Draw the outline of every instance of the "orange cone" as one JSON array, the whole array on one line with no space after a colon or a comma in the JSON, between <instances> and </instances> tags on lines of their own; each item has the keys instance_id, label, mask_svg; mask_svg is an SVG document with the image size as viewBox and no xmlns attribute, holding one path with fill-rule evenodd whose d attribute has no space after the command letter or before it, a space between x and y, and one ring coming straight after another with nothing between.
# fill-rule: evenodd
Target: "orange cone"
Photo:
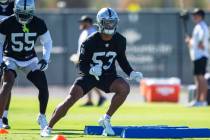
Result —
<instances>
[{"instance_id":1,"label":"orange cone","mask_svg":"<svg viewBox=\"0 0 210 140\"><path fill-rule=\"evenodd\" d=\"M9 132L5 129L0 129L0 135L3 134L8 134Z\"/></svg>"},{"instance_id":2,"label":"orange cone","mask_svg":"<svg viewBox=\"0 0 210 140\"><path fill-rule=\"evenodd\" d=\"M52 140L67 140L67 138L66 138L62 135L57 135L55 136L54 136Z\"/></svg>"}]
</instances>

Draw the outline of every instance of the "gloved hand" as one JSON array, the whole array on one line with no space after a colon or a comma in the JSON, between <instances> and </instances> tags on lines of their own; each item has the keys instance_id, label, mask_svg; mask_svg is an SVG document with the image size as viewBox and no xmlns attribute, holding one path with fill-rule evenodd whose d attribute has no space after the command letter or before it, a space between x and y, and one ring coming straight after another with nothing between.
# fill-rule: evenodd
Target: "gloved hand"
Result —
<instances>
[{"instance_id":1,"label":"gloved hand","mask_svg":"<svg viewBox=\"0 0 210 140\"><path fill-rule=\"evenodd\" d=\"M42 59L38 62L38 66L41 71L43 71L47 70L48 66L48 64L46 60Z\"/></svg>"},{"instance_id":2,"label":"gloved hand","mask_svg":"<svg viewBox=\"0 0 210 140\"><path fill-rule=\"evenodd\" d=\"M141 80L142 78L143 80L143 74L141 72L137 72L133 71L130 73L130 79L132 80L136 80L134 81L140 82Z\"/></svg>"},{"instance_id":3,"label":"gloved hand","mask_svg":"<svg viewBox=\"0 0 210 140\"><path fill-rule=\"evenodd\" d=\"M3 61L0 66L0 76L2 76L5 69L6 71L7 67L5 63Z\"/></svg>"},{"instance_id":4,"label":"gloved hand","mask_svg":"<svg viewBox=\"0 0 210 140\"><path fill-rule=\"evenodd\" d=\"M102 74L102 67L99 65L95 65L97 66L94 66L90 69L89 74L90 74L94 76L95 76L96 79L99 80L99 76L103 75Z\"/></svg>"}]
</instances>

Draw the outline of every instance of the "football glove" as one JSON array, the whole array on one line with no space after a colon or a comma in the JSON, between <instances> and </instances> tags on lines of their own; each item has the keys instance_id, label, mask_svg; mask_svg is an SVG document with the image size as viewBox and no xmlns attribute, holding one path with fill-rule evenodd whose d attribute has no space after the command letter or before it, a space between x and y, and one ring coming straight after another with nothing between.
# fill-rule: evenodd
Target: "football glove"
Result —
<instances>
[{"instance_id":1,"label":"football glove","mask_svg":"<svg viewBox=\"0 0 210 140\"><path fill-rule=\"evenodd\" d=\"M99 65L95 65L97 66L94 66L90 69L89 74L90 74L94 76L95 76L96 79L99 80L99 76L103 75L102 74L102 67Z\"/></svg>"},{"instance_id":2,"label":"football glove","mask_svg":"<svg viewBox=\"0 0 210 140\"><path fill-rule=\"evenodd\" d=\"M43 71L47 70L48 66L48 64L46 60L42 59L38 62L38 66L41 71Z\"/></svg>"},{"instance_id":3,"label":"football glove","mask_svg":"<svg viewBox=\"0 0 210 140\"><path fill-rule=\"evenodd\" d=\"M143 77L143 74L141 72L137 72L133 71L130 73L130 79L132 80L136 80L134 81L140 82Z\"/></svg>"},{"instance_id":4,"label":"football glove","mask_svg":"<svg viewBox=\"0 0 210 140\"><path fill-rule=\"evenodd\" d=\"M7 67L5 63L3 61L0 66L0 76L2 76L5 69L6 71Z\"/></svg>"}]
</instances>

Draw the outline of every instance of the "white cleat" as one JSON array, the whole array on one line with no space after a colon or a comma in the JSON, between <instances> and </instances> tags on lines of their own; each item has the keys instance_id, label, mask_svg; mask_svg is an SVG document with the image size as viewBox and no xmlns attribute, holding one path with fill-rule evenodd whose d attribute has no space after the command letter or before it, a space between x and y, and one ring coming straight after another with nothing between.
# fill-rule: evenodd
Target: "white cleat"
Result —
<instances>
[{"instance_id":1,"label":"white cleat","mask_svg":"<svg viewBox=\"0 0 210 140\"><path fill-rule=\"evenodd\" d=\"M50 137L52 130L53 129L47 126L42 130L41 129L41 134L40 132L41 137Z\"/></svg>"},{"instance_id":2,"label":"white cleat","mask_svg":"<svg viewBox=\"0 0 210 140\"><path fill-rule=\"evenodd\" d=\"M37 121L40 126L41 130L43 130L47 125L48 127L48 123L45 115L40 114L38 117Z\"/></svg>"},{"instance_id":3,"label":"white cleat","mask_svg":"<svg viewBox=\"0 0 210 140\"><path fill-rule=\"evenodd\" d=\"M188 105L188 107L206 107L208 105L207 102L201 101L195 101L197 100L190 102Z\"/></svg>"},{"instance_id":4,"label":"white cleat","mask_svg":"<svg viewBox=\"0 0 210 140\"><path fill-rule=\"evenodd\" d=\"M106 136L114 136L115 134L115 133L112 128L110 121L110 119L105 119L103 116L99 121L99 125L103 127L104 128L103 135Z\"/></svg>"}]
</instances>

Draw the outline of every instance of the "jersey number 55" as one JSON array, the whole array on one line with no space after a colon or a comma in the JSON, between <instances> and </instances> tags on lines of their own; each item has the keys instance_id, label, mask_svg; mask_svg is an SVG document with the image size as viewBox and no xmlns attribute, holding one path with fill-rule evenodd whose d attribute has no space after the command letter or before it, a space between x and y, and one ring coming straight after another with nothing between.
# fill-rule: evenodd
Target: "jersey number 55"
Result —
<instances>
[{"instance_id":1,"label":"jersey number 55","mask_svg":"<svg viewBox=\"0 0 210 140\"><path fill-rule=\"evenodd\" d=\"M20 52L24 50L27 51L31 51L33 49L35 42L35 38L37 34L38 33L12 33L11 35L11 39L13 44L12 47L13 51L18 52Z\"/></svg>"}]
</instances>

